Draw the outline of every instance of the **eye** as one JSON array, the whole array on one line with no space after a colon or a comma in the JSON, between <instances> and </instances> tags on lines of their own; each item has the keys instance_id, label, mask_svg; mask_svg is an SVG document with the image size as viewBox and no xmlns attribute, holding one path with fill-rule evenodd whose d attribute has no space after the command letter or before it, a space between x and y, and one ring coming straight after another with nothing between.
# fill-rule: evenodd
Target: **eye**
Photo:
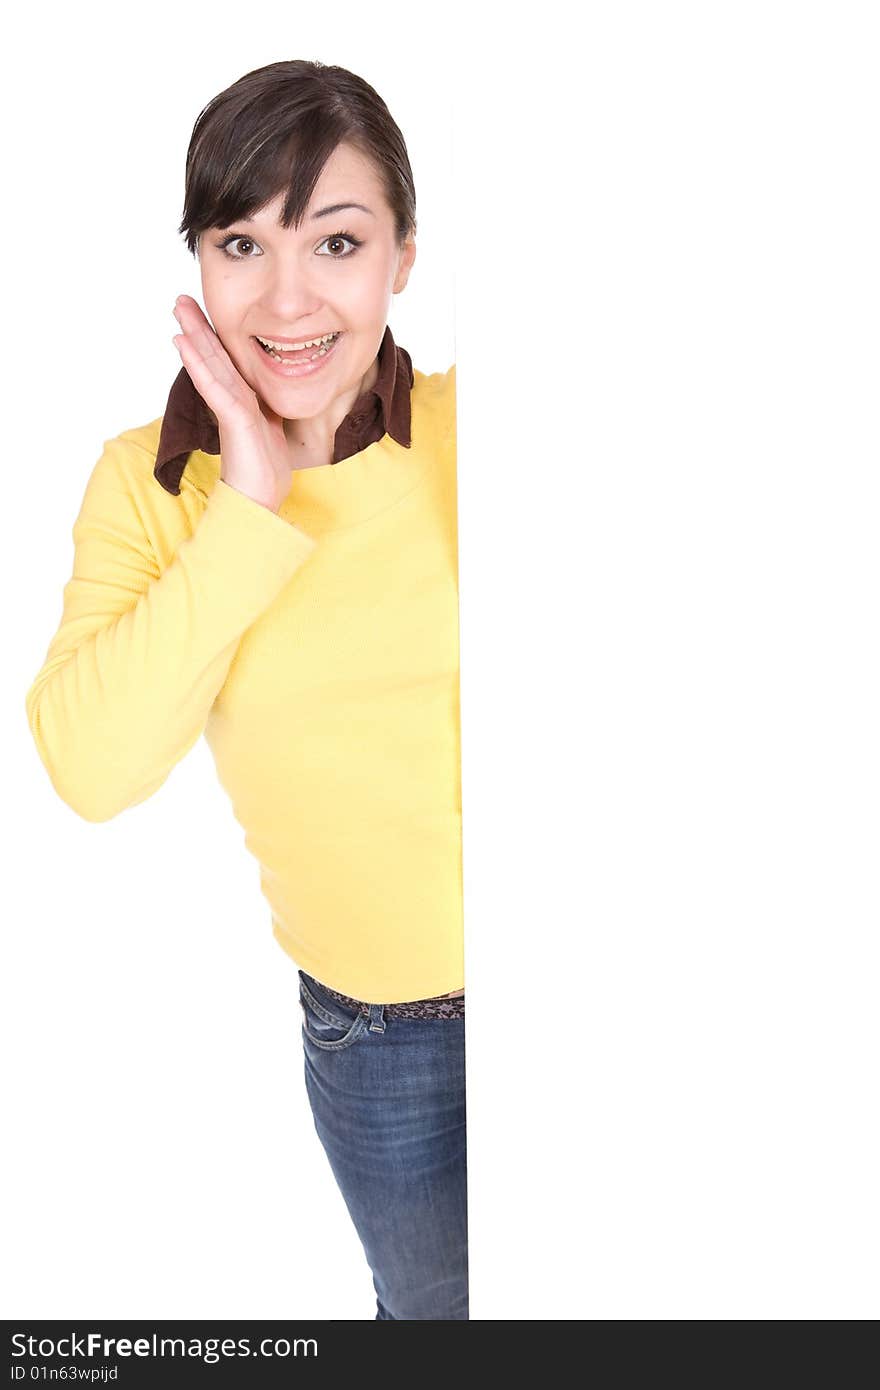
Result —
<instances>
[{"instance_id":1,"label":"eye","mask_svg":"<svg viewBox=\"0 0 880 1390\"><path fill-rule=\"evenodd\" d=\"M252 259L263 254L254 240L246 235L231 233L215 244L229 260L240 261L246 259ZM363 244L361 240L350 233L342 231L324 238L316 254L325 255L332 259L345 259L355 254L358 248ZM237 253L230 249L237 242L254 249L245 253ZM339 252L321 248L338 246L346 242L350 245L350 250Z\"/></svg>"},{"instance_id":2,"label":"eye","mask_svg":"<svg viewBox=\"0 0 880 1390\"><path fill-rule=\"evenodd\" d=\"M251 255L232 254L227 248L235 242L242 242L255 248L257 244L252 239L239 234L232 234L215 244L229 259L238 260L255 258ZM257 254L262 256L262 251L258 251Z\"/></svg>"},{"instance_id":3,"label":"eye","mask_svg":"<svg viewBox=\"0 0 880 1390\"><path fill-rule=\"evenodd\" d=\"M346 241L350 243L352 248L350 251L339 254L331 252L322 253L330 255L333 259L344 259L355 254L357 250L363 243L351 234L346 232L341 232L327 237L324 244L328 245L341 243Z\"/></svg>"}]
</instances>

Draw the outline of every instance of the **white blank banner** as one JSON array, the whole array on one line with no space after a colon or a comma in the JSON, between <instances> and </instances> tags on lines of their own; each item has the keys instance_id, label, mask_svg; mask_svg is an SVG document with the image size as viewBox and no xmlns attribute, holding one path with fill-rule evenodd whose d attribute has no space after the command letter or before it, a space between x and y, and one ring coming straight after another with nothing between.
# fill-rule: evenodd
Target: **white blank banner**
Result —
<instances>
[{"instance_id":1,"label":"white blank banner","mask_svg":"<svg viewBox=\"0 0 880 1390\"><path fill-rule=\"evenodd\" d=\"M869 6L727 5L586 5L577 22L553 5L501 60L494 35L461 34L455 128L464 833L472 1306L485 1319L812 1319L877 1317L877 1143L878 547L878 56Z\"/></svg>"}]
</instances>

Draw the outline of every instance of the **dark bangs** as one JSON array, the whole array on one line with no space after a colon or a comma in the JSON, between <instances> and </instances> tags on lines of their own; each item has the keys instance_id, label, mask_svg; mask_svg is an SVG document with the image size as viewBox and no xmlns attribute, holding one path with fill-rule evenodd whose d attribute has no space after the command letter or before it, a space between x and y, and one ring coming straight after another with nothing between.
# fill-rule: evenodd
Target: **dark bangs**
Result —
<instances>
[{"instance_id":1,"label":"dark bangs","mask_svg":"<svg viewBox=\"0 0 880 1390\"><path fill-rule=\"evenodd\" d=\"M384 185L386 199L394 215L399 245L416 229L414 181L405 142L384 101L364 80L343 68L302 60L290 60L269 65L247 74L211 100L198 117L191 136L186 162L184 215L177 231L185 236L187 247L195 255L201 232L249 218L281 193L284 197L281 226L299 228L326 161L344 140L372 161Z\"/></svg>"}]
</instances>

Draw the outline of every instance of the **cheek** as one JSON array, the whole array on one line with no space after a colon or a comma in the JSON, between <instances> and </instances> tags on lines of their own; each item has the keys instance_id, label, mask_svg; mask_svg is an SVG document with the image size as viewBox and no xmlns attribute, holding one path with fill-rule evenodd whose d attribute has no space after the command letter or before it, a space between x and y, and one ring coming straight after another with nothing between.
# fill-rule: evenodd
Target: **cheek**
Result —
<instances>
[{"instance_id":1,"label":"cheek","mask_svg":"<svg viewBox=\"0 0 880 1390\"><path fill-rule=\"evenodd\" d=\"M384 315L390 296L394 276L387 276L382 268L372 267L370 274L354 275L336 292L328 292L328 304L337 306L353 327L362 326L365 330L370 328Z\"/></svg>"},{"instance_id":2,"label":"cheek","mask_svg":"<svg viewBox=\"0 0 880 1390\"><path fill-rule=\"evenodd\" d=\"M228 333L232 336L243 318L247 307L246 302L242 302L241 287L230 282L230 277L214 268L211 272L203 271L202 280L203 301L207 315L219 334Z\"/></svg>"},{"instance_id":3,"label":"cheek","mask_svg":"<svg viewBox=\"0 0 880 1390\"><path fill-rule=\"evenodd\" d=\"M248 340L241 336L236 339L229 339L224 346L237 371L252 387L255 383L256 373L256 363L253 350Z\"/></svg>"}]
</instances>

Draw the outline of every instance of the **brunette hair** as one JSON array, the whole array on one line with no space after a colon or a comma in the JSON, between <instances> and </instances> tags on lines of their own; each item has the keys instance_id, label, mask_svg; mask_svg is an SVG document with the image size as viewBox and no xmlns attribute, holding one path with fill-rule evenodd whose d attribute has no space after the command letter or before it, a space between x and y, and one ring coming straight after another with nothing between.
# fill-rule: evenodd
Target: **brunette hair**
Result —
<instances>
[{"instance_id":1,"label":"brunette hair","mask_svg":"<svg viewBox=\"0 0 880 1390\"><path fill-rule=\"evenodd\" d=\"M414 179L404 139L382 98L365 80L344 68L305 60L289 60L272 63L244 75L210 101L195 121L186 158L184 213L177 232L185 235L188 249L195 255L201 233L213 227L225 227L250 216L281 193L285 194L280 225L299 227L327 159L342 141L348 142L372 161L384 184L386 199L394 215L399 246L416 227Z\"/></svg>"}]
</instances>

